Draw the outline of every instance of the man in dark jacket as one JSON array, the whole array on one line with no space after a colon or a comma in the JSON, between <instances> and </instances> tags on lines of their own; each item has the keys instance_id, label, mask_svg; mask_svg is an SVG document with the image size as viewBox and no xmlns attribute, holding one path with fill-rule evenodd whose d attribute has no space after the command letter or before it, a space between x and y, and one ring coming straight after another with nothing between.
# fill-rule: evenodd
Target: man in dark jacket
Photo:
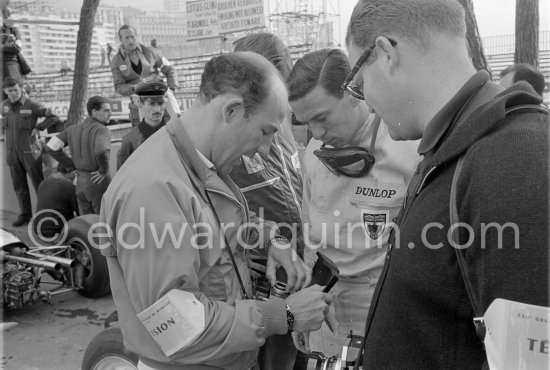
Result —
<instances>
[{"instance_id":1,"label":"man in dark jacket","mask_svg":"<svg viewBox=\"0 0 550 370\"><path fill-rule=\"evenodd\" d=\"M291 127L291 119L289 111L278 132L274 134L272 143L269 150L269 155L262 158L257 152L253 158L242 156L239 164L232 169L231 177L239 187L246 199L250 210L265 220L291 225L291 227L280 227L281 234L291 241L296 246L300 256L303 256L302 222L301 218L302 184L298 154ZM235 51L250 51L262 55L277 68L284 80L288 77L293 66L289 50L281 39L271 33L258 33L248 35L235 41ZM266 339L266 344L260 348L259 357L259 365L261 370L277 369L282 370L294 368L297 351L292 341L290 334L273 336ZM258 255L254 266L262 268L267 258ZM250 251L250 255L254 256L254 251Z\"/></svg>"},{"instance_id":2,"label":"man in dark jacket","mask_svg":"<svg viewBox=\"0 0 550 370\"><path fill-rule=\"evenodd\" d=\"M124 25L119 29L118 34L121 44L120 49L117 54L113 57L111 64L111 69L115 90L119 94L123 96L129 96L134 93L135 86L142 82L158 82L162 80L161 72L166 78L168 86L174 93L177 87L177 75L176 71L166 58L162 56L155 51L137 41L137 32L132 26ZM131 102L129 106L130 110L130 117L134 126L140 123L138 109L137 105Z\"/></svg>"},{"instance_id":3,"label":"man in dark jacket","mask_svg":"<svg viewBox=\"0 0 550 370\"><path fill-rule=\"evenodd\" d=\"M87 103L87 111L89 115L82 123L70 126L48 142L48 147L52 156L61 163L68 167L74 167L77 171L76 193L81 214L99 214L102 196L106 191L111 179L109 168L111 137L110 130L105 126L109 121L111 113L110 101L103 97L95 96L89 99ZM70 147L71 158L67 157L61 149L66 145Z\"/></svg>"},{"instance_id":4,"label":"man in dark jacket","mask_svg":"<svg viewBox=\"0 0 550 370\"><path fill-rule=\"evenodd\" d=\"M5 132L6 139L7 163L10 168L13 186L20 205L20 215L12 225L17 227L28 223L32 215L31 201L27 179L28 174L36 191L43 180L42 163L42 155L31 152L31 144L35 144L37 138L38 130L43 130L61 121L52 111L43 104L27 97L23 92L23 85L20 80L7 76L3 81L3 90L7 97L0 105L0 112L2 120L2 128ZM46 117L44 121L37 123L38 118Z\"/></svg>"},{"instance_id":5,"label":"man in dark jacket","mask_svg":"<svg viewBox=\"0 0 550 370\"><path fill-rule=\"evenodd\" d=\"M475 70L468 56L463 8L456 0L362 0L356 6L351 17L346 39L351 65L355 65L345 85L363 98L385 121L393 138L399 140L422 140L417 151L424 157L410 183L404 208L401 212L369 313L365 334L363 368L454 369L481 369L486 360L484 346L476 334L472 319L476 314L468 296L464 278L469 278L473 300L482 316L496 298L548 307L549 279L548 117L537 108L521 109L506 115L505 110L521 104L540 104L541 98L526 84L517 84L507 90L489 81L488 72ZM455 187L459 223L451 224L450 209L451 187L458 158L465 160ZM465 262L464 276L459 268L457 249ZM460 238L450 238L456 228Z\"/></svg>"},{"instance_id":6,"label":"man in dark jacket","mask_svg":"<svg viewBox=\"0 0 550 370\"><path fill-rule=\"evenodd\" d=\"M159 129L165 125L166 121L164 113L166 104L165 94L169 87L161 82L151 82L137 85L135 89L135 93L139 98L139 108L143 118L138 126L134 126L124 138L117 155L117 168L120 168L122 165L139 146Z\"/></svg>"}]
</instances>

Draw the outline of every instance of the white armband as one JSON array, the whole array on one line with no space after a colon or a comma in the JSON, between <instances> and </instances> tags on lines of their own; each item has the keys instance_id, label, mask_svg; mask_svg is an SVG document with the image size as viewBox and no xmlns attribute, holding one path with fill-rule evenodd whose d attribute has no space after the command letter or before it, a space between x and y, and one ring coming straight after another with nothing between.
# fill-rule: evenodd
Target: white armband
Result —
<instances>
[{"instance_id":1,"label":"white armband","mask_svg":"<svg viewBox=\"0 0 550 370\"><path fill-rule=\"evenodd\" d=\"M49 141L47 145L47 147L53 151L57 151L61 149L65 146L65 143L56 136L53 136Z\"/></svg>"},{"instance_id":2,"label":"white armband","mask_svg":"<svg viewBox=\"0 0 550 370\"><path fill-rule=\"evenodd\" d=\"M170 356L192 342L205 328L205 313L204 306L192 293L181 290L173 289L149 307L137 314L137 316L155 341L166 356Z\"/></svg>"}]
</instances>

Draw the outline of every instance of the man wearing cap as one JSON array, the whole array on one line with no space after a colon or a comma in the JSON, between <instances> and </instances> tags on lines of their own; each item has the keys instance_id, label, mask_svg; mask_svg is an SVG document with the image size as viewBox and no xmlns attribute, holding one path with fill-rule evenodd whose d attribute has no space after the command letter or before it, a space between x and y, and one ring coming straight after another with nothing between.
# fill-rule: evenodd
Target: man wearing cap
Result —
<instances>
[{"instance_id":1,"label":"man wearing cap","mask_svg":"<svg viewBox=\"0 0 550 370\"><path fill-rule=\"evenodd\" d=\"M165 110L166 102L165 94L168 89L167 85L161 82L150 82L137 85L135 89L135 94L139 99L138 103L140 114L143 118L139 124L133 127L129 133L124 137L117 156L117 168L120 168L123 164L140 145L159 129L164 126L166 122L166 118L164 114Z\"/></svg>"},{"instance_id":2,"label":"man wearing cap","mask_svg":"<svg viewBox=\"0 0 550 370\"><path fill-rule=\"evenodd\" d=\"M110 182L109 164L111 140L110 130L105 126L109 121L111 114L111 109L109 101L105 97L95 96L89 99L87 103L87 111L89 115L82 123L70 126L49 141L47 146L52 157L68 167L74 167L77 171L76 193L81 214L99 214L101 199ZM69 145L71 157L70 159L62 150L65 145Z\"/></svg>"},{"instance_id":3,"label":"man wearing cap","mask_svg":"<svg viewBox=\"0 0 550 370\"><path fill-rule=\"evenodd\" d=\"M166 76L168 87L174 92L177 87L177 72L167 59L154 50L142 44L137 41L137 33L135 29L128 25L124 25L119 29L118 34L121 44L120 49L111 62L111 69L115 90L119 94L123 96L129 96L134 93L136 85L145 81L162 81L161 73ZM129 106L132 125L136 125L140 122L139 117L138 108L134 103L130 102Z\"/></svg>"},{"instance_id":4,"label":"man wearing cap","mask_svg":"<svg viewBox=\"0 0 550 370\"><path fill-rule=\"evenodd\" d=\"M309 349L331 355L341 354L343 344L350 343L347 338L351 330L356 335L362 332L372 298L385 258L390 225L398 213L404 198L407 183L412 175L418 157L414 143L399 143L392 140L385 125L353 91L346 91L341 87L350 71L348 58L341 49L321 49L307 54L297 62L287 80L290 105L298 120L307 123L314 137L309 143L305 151L303 161L303 201L304 239L306 243L306 262L313 263L316 248L332 260L340 269L340 279L331 291L334 299L334 312L337 323L332 329L324 324L320 331L311 334ZM296 343L300 350L308 350L307 343Z\"/></svg>"}]
</instances>

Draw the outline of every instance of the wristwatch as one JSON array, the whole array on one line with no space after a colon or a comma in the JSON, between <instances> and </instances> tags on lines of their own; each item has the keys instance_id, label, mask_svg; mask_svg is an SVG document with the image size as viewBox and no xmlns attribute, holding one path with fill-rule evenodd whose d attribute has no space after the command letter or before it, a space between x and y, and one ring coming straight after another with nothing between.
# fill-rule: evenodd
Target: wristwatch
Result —
<instances>
[{"instance_id":1,"label":"wristwatch","mask_svg":"<svg viewBox=\"0 0 550 370\"><path fill-rule=\"evenodd\" d=\"M266 246L266 253L270 251L269 250L274 243L285 245L290 243L288 239L285 237L281 235L278 235L269 240L269 241Z\"/></svg>"},{"instance_id":2,"label":"wristwatch","mask_svg":"<svg viewBox=\"0 0 550 370\"><path fill-rule=\"evenodd\" d=\"M294 320L294 316L290 308L287 303L286 307L287 321L288 332L289 334L292 330L293 332Z\"/></svg>"}]
</instances>

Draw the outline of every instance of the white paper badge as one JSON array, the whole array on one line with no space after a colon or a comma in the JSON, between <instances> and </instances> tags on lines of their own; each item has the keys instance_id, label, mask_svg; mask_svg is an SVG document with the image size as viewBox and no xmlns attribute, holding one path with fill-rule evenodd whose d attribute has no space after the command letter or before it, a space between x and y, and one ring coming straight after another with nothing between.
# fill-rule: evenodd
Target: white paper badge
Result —
<instances>
[{"instance_id":1,"label":"white paper badge","mask_svg":"<svg viewBox=\"0 0 550 370\"><path fill-rule=\"evenodd\" d=\"M265 167L261 158L258 153L256 153L253 158L251 158L245 155L242 156L245 166L249 175L260 171L264 169L265 169Z\"/></svg>"},{"instance_id":2,"label":"white paper badge","mask_svg":"<svg viewBox=\"0 0 550 370\"><path fill-rule=\"evenodd\" d=\"M495 299L488 308L484 316L486 331L484 342L490 370L514 370L518 369L533 370L542 369L546 370L550 368L549 357L550 348L549 344L550 314L550 308L520 303L503 299Z\"/></svg>"},{"instance_id":3,"label":"white paper badge","mask_svg":"<svg viewBox=\"0 0 550 370\"><path fill-rule=\"evenodd\" d=\"M194 294L181 290L173 289L152 305L137 315L151 336L155 341L166 356L170 356L192 342L205 328L205 313L203 304L197 300Z\"/></svg>"},{"instance_id":4,"label":"white paper badge","mask_svg":"<svg viewBox=\"0 0 550 370\"><path fill-rule=\"evenodd\" d=\"M127 70L127 66L123 64L119 66L119 70L123 71Z\"/></svg>"},{"instance_id":5,"label":"white paper badge","mask_svg":"<svg viewBox=\"0 0 550 370\"><path fill-rule=\"evenodd\" d=\"M65 145L65 143L60 139L57 136L53 136L49 141L47 145L47 147L53 151L57 151L64 147Z\"/></svg>"},{"instance_id":6,"label":"white paper badge","mask_svg":"<svg viewBox=\"0 0 550 370\"><path fill-rule=\"evenodd\" d=\"M291 156L291 161L293 166L295 170L296 171L300 171L301 166L300 164L299 155L298 151Z\"/></svg>"}]
</instances>

